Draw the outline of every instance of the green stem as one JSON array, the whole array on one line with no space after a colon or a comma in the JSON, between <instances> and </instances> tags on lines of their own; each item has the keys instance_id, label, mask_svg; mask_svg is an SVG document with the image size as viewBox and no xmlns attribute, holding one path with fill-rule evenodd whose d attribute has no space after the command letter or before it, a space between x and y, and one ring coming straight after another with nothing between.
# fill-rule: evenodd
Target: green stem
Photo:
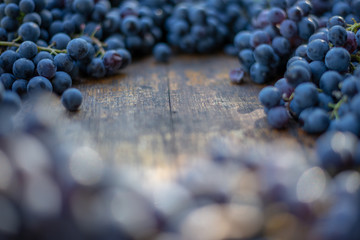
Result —
<instances>
[{"instance_id":1,"label":"green stem","mask_svg":"<svg viewBox=\"0 0 360 240\"><path fill-rule=\"evenodd\" d=\"M334 118L339 119L338 111L342 104L347 101L347 96L343 96L336 104L329 103L328 106L333 109L331 113L331 118Z\"/></svg>"},{"instance_id":2,"label":"green stem","mask_svg":"<svg viewBox=\"0 0 360 240\"><path fill-rule=\"evenodd\" d=\"M92 40L99 48L98 52L95 55L96 57L99 56L102 58L105 54L106 52L104 48L107 45L103 43L100 40L93 36L91 38Z\"/></svg>"},{"instance_id":3,"label":"green stem","mask_svg":"<svg viewBox=\"0 0 360 240\"><path fill-rule=\"evenodd\" d=\"M52 54L57 55L59 53L67 53L67 51L66 50L62 50L54 49L50 47L45 47L37 46L38 51L46 51L51 53ZM0 41L0 46L13 47L18 47L21 45L18 43L14 42Z\"/></svg>"},{"instance_id":4,"label":"green stem","mask_svg":"<svg viewBox=\"0 0 360 240\"><path fill-rule=\"evenodd\" d=\"M353 33L357 33L357 32L360 28L360 23L357 23L354 19L354 24L348 26L347 30L350 31L355 32Z\"/></svg>"}]
</instances>

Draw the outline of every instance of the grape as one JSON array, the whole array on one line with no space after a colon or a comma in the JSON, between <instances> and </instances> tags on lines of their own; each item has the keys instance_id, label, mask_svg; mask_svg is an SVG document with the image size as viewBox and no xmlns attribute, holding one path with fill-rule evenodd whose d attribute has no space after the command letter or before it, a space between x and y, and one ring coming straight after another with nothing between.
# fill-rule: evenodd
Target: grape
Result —
<instances>
[{"instance_id":1,"label":"grape","mask_svg":"<svg viewBox=\"0 0 360 240\"><path fill-rule=\"evenodd\" d=\"M316 86L312 83L308 82L306 83L302 83L297 86L294 91L294 97L293 101L295 101L300 108L301 109L303 109L315 106L318 102L318 92Z\"/></svg>"},{"instance_id":2,"label":"grape","mask_svg":"<svg viewBox=\"0 0 360 240\"><path fill-rule=\"evenodd\" d=\"M268 14L268 18L270 23L274 25L278 24L285 20L286 16L286 14L284 10L280 8L276 7L272 7L274 8L271 8Z\"/></svg>"},{"instance_id":3,"label":"grape","mask_svg":"<svg viewBox=\"0 0 360 240\"><path fill-rule=\"evenodd\" d=\"M282 96L286 98L290 98L291 94L293 93L294 89L287 81L285 78L281 78L274 84L274 88L275 87L280 91Z\"/></svg>"},{"instance_id":4,"label":"grape","mask_svg":"<svg viewBox=\"0 0 360 240\"><path fill-rule=\"evenodd\" d=\"M0 59L1 69L2 67L5 71L6 72L12 72L12 67L15 61L19 59L21 56L16 52L12 50L7 50L0 55Z\"/></svg>"},{"instance_id":5,"label":"grape","mask_svg":"<svg viewBox=\"0 0 360 240\"><path fill-rule=\"evenodd\" d=\"M338 72L334 71L327 71L321 76L319 84L320 87L324 92L325 93L331 96L333 93L333 91L338 90L338 86L341 81L342 81L342 77Z\"/></svg>"},{"instance_id":6,"label":"grape","mask_svg":"<svg viewBox=\"0 0 360 240\"><path fill-rule=\"evenodd\" d=\"M325 64L328 69L333 70L340 72L346 71L349 67L350 63L350 55L348 51L343 48L339 47L335 47L331 49L330 49L326 55L325 58Z\"/></svg>"},{"instance_id":7,"label":"grape","mask_svg":"<svg viewBox=\"0 0 360 240\"><path fill-rule=\"evenodd\" d=\"M334 101L332 97L331 96L324 93L319 93L318 96L318 107L322 108L323 109L328 112L332 109L331 108L330 109L329 104L334 104Z\"/></svg>"},{"instance_id":8,"label":"grape","mask_svg":"<svg viewBox=\"0 0 360 240\"><path fill-rule=\"evenodd\" d=\"M15 19L19 16L20 10L18 5L14 3L11 3L7 4L5 8L5 12L6 16L10 17L11 18Z\"/></svg>"},{"instance_id":9,"label":"grape","mask_svg":"<svg viewBox=\"0 0 360 240\"><path fill-rule=\"evenodd\" d=\"M270 43L271 40L269 36L265 31L261 30L256 30L250 37L250 45L254 48L255 48L261 44L266 44Z\"/></svg>"},{"instance_id":10,"label":"grape","mask_svg":"<svg viewBox=\"0 0 360 240\"><path fill-rule=\"evenodd\" d=\"M23 23L19 28L18 32L19 36L21 36L23 40L28 41L36 42L40 36L40 29L38 25L32 22L25 22L27 23Z\"/></svg>"},{"instance_id":11,"label":"grape","mask_svg":"<svg viewBox=\"0 0 360 240\"><path fill-rule=\"evenodd\" d=\"M35 57L37 55L38 51L36 44L30 41L26 41L22 43L21 43L19 47L18 52L19 53L21 57L29 59L31 59Z\"/></svg>"},{"instance_id":12,"label":"grape","mask_svg":"<svg viewBox=\"0 0 360 240\"><path fill-rule=\"evenodd\" d=\"M279 129L284 128L286 127L289 121L289 116L287 111L285 107L279 106L270 109L267 115L267 120L269 124L271 127Z\"/></svg>"},{"instance_id":13,"label":"grape","mask_svg":"<svg viewBox=\"0 0 360 240\"><path fill-rule=\"evenodd\" d=\"M103 60L99 58L93 58L91 62L87 67L87 74L92 77L99 78L101 78L105 76L106 74L106 68L105 68Z\"/></svg>"},{"instance_id":14,"label":"grape","mask_svg":"<svg viewBox=\"0 0 360 240\"><path fill-rule=\"evenodd\" d=\"M268 66L271 64L279 60L276 59L278 58L275 54L274 50L273 49L270 45L266 44L262 44L258 46L257 46L254 51L254 57L255 61L261 64Z\"/></svg>"},{"instance_id":15,"label":"grape","mask_svg":"<svg viewBox=\"0 0 360 240\"><path fill-rule=\"evenodd\" d=\"M280 25L280 32L282 36L288 39L294 38L297 33L298 29L297 25L294 21L290 20L284 20Z\"/></svg>"},{"instance_id":16,"label":"grape","mask_svg":"<svg viewBox=\"0 0 360 240\"><path fill-rule=\"evenodd\" d=\"M35 8L35 4L33 0L21 0L19 3L19 7L21 12L25 13L25 14L34 12Z\"/></svg>"},{"instance_id":17,"label":"grape","mask_svg":"<svg viewBox=\"0 0 360 240\"><path fill-rule=\"evenodd\" d=\"M63 94L62 93L61 101L65 108L70 111L77 111L81 105L82 103L82 99L83 99L82 95L80 91L74 88L70 88L66 90L65 90Z\"/></svg>"},{"instance_id":18,"label":"grape","mask_svg":"<svg viewBox=\"0 0 360 240\"><path fill-rule=\"evenodd\" d=\"M284 75L288 82L288 83L294 87L295 87L302 83L307 82L311 80L311 75L309 71L304 67L299 65L295 65L287 69L286 73Z\"/></svg>"},{"instance_id":19,"label":"grape","mask_svg":"<svg viewBox=\"0 0 360 240\"><path fill-rule=\"evenodd\" d=\"M94 7L94 3L93 0L74 0L73 2L73 6L72 6L75 11L82 14L87 15L91 13Z\"/></svg>"},{"instance_id":20,"label":"grape","mask_svg":"<svg viewBox=\"0 0 360 240\"><path fill-rule=\"evenodd\" d=\"M54 48L62 50L62 49L66 49L66 48L68 44L71 40L71 39L67 34L61 33L57 33L51 38L50 42L53 43L54 43Z\"/></svg>"},{"instance_id":21,"label":"grape","mask_svg":"<svg viewBox=\"0 0 360 240\"><path fill-rule=\"evenodd\" d=\"M10 90L12 85L15 80L15 76L12 74L8 73L4 73L2 74L1 74L0 78L0 82L2 82L3 86L6 89Z\"/></svg>"},{"instance_id":22,"label":"grape","mask_svg":"<svg viewBox=\"0 0 360 240\"><path fill-rule=\"evenodd\" d=\"M311 71L312 79L314 83L319 84L320 79L325 72L327 71L327 68L324 62L322 61L314 61L309 64Z\"/></svg>"},{"instance_id":23,"label":"grape","mask_svg":"<svg viewBox=\"0 0 360 240\"><path fill-rule=\"evenodd\" d=\"M67 46L67 53L75 60L80 60L84 58L85 58L88 53L89 49L86 41L80 38L77 38L70 41Z\"/></svg>"},{"instance_id":24,"label":"grape","mask_svg":"<svg viewBox=\"0 0 360 240\"><path fill-rule=\"evenodd\" d=\"M308 17L303 17L299 23L298 24L298 33L300 37L301 38L305 40L306 40L315 32L316 26L313 20Z\"/></svg>"},{"instance_id":25,"label":"grape","mask_svg":"<svg viewBox=\"0 0 360 240\"><path fill-rule=\"evenodd\" d=\"M70 75L65 72L59 71L57 71L51 81L52 81L53 89L54 92L60 95L63 94L64 91L72 86L72 80L70 76Z\"/></svg>"},{"instance_id":26,"label":"grape","mask_svg":"<svg viewBox=\"0 0 360 240\"><path fill-rule=\"evenodd\" d=\"M53 78L55 75L57 68L52 59L41 59L37 65L37 73L41 76L45 77L49 79Z\"/></svg>"},{"instance_id":27,"label":"grape","mask_svg":"<svg viewBox=\"0 0 360 240\"><path fill-rule=\"evenodd\" d=\"M58 71L63 71L68 73L71 72L74 67L74 62L72 58L67 54L63 53L59 53L61 54L57 54L54 58L54 63L56 66Z\"/></svg>"},{"instance_id":28,"label":"grape","mask_svg":"<svg viewBox=\"0 0 360 240\"><path fill-rule=\"evenodd\" d=\"M259 84L267 82L270 78L272 74L271 71L271 69L265 65L259 64L260 63L255 63L251 66L250 70L250 74L252 81Z\"/></svg>"},{"instance_id":29,"label":"grape","mask_svg":"<svg viewBox=\"0 0 360 240\"><path fill-rule=\"evenodd\" d=\"M350 54L354 52L357 49L358 45L357 41L356 36L353 32L347 31L347 40L344 46L345 50L346 48Z\"/></svg>"},{"instance_id":30,"label":"grape","mask_svg":"<svg viewBox=\"0 0 360 240\"><path fill-rule=\"evenodd\" d=\"M27 87L27 92L30 94L35 94L46 91L52 92L53 88L51 83L47 78L40 76L36 76L38 77L33 77L33 78L29 80Z\"/></svg>"},{"instance_id":31,"label":"grape","mask_svg":"<svg viewBox=\"0 0 360 240\"><path fill-rule=\"evenodd\" d=\"M262 89L259 94L259 99L262 105L266 108L270 109L276 106L278 106L282 97L281 92L275 87L269 86Z\"/></svg>"},{"instance_id":32,"label":"grape","mask_svg":"<svg viewBox=\"0 0 360 240\"><path fill-rule=\"evenodd\" d=\"M291 45L289 41L286 38L278 36L274 38L272 42L272 48L274 49L275 53L279 55L280 56L286 56L290 55L291 51Z\"/></svg>"},{"instance_id":33,"label":"grape","mask_svg":"<svg viewBox=\"0 0 360 240\"><path fill-rule=\"evenodd\" d=\"M35 69L35 66L33 62L25 58L21 58L17 60L16 60L13 66L13 72L14 76L18 79L29 79L33 77Z\"/></svg>"},{"instance_id":34,"label":"grape","mask_svg":"<svg viewBox=\"0 0 360 240\"><path fill-rule=\"evenodd\" d=\"M330 120L328 115L325 110L318 108L308 108L301 112L301 113L299 117L299 122L305 132L314 134L315 133L322 133L327 130L328 127L330 123Z\"/></svg>"},{"instance_id":35,"label":"grape","mask_svg":"<svg viewBox=\"0 0 360 240\"><path fill-rule=\"evenodd\" d=\"M52 55L48 52L44 51L40 51L33 59L34 64L36 65L43 59L48 59L52 60L54 59Z\"/></svg>"},{"instance_id":36,"label":"grape","mask_svg":"<svg viewBox=\"0 0 360 240\"><path fill-rule=\"evenodd\" d=\"M242 66L249 72L251 67L255 62L254 55L253 51L250 49L244 49L239 52L238 58Z\"/></svg>"},{"instance_id":37,"label":"grape","mask_svg":"<svg viewBox=\"0 0 360 240\"><path fill-rule=\"evenodd\" d=\"M21 97L25 95L27 92L27 87L28 81L23 79L18 79L15 81L14 82L12 86L12 91L16 93Z\"/></svg>"},{"instance_id":38,"label":"grape","mask_svg":"<svg viewBox=\"0 0 360 240\"><path fill-rule=\"evenodd\" d=\"M159 43L155 45L153 50L153 54L156 60L156 61L161 62L168 62L171 55L171 50L169 46L167 44L163 43Z\"/></svg>"},{"instance_id":39,"label":"grape","mask_svg":"<svg viewBox=\"0 0 360 240\"><path fill-rule=\"evenodd\" d=\"M328 43L323 40L317 39L315 40L314 40L308 44L307 53L307 55L311 60L316 61L322 61L325 57L326 53L329 51L329 47Z\"/></svg>"},{"instance_id":40,"label":"grape","mask_svg":"<svg viewBox=\"0 0 360 240\"><path fill-rule=\"evenodd\" d=\"M333 44L335 47L339 47L344 46L347 40L347 32L344 27L337 25L332 27L329 30L328 36L329 42Z\"/></svg>"},{"instance_id":41,"label":"grape","mask_svg":"<svg viewBox=\"0 0 360 240\"><path fill-rule=\"evenodd\" d=\"M251 48L250 41L251 36L252 34L250 32L246 31L241 31L243 32L239 32L235 37L234 41L234 45L240 50L248 48Z\"/></svg>"},{"instance_id":42,"label":"grape","mask_svg":"<svg viewBox=\"0 0 360 240\"><path fill-rule=\"evenodd\" d=\"M128 16L122 21L121 26L121 30L124 34L129 36L133 35L137 35L137 34L140 30L140 23L137 17L133 16Z\"/></svg>"}]
</instances>

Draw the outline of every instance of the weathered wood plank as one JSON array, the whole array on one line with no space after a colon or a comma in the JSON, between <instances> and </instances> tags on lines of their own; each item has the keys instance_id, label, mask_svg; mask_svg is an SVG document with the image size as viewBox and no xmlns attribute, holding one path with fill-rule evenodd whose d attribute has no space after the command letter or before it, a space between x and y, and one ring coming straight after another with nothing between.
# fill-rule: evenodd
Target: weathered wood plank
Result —
<instances>
[{"instance_id":1,"label":"weathered wood plank","mask_svg":"<svg viewBox=\"0 0 360 240\"><path fill-rule=\"evenodd\" d=\"M80 111L75 113L66 112L57 99L48 105L48 113L59 112L56 123L68 137L81 144L88 144L97 149L104 158L122 164L130 164L141 169L147 166L171 166L177 168L178 164L191 156L205 154L208 143L211 139L221 136L232 138L241 145L248 144L252 145L264 142L279 140L284 140L289 148L301 146L306 153L312 145L314 140L295 128L290 130L277 131L269 129L261 106L257 99L257 95L263 86L246 83L242 85L233 85L229 82L228 73L231 68L237 67L238 63L234 58L222 55L206 56L192 56L186 55L173 58L170 64L157 64L151 57L140 60L131 65L120 75L100 80L90 80L76 85L84 95L84 102ZM71 127L68 122L82 127L81 128Z\"/></svg>"}]
</instances>

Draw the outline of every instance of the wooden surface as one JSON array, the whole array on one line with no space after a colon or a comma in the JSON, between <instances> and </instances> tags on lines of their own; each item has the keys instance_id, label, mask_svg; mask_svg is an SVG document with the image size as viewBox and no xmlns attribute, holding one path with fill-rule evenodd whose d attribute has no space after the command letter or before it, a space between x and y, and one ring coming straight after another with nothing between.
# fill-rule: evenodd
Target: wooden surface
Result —
<instances>
[{"instance_id":1,"label":"wooden surface","mask_svg":"<svg viewBox=\"0 0 360 240\"><path fill-rule=\"evenodd\" d=\"M100 80L89 80L83 83L76 85L84 95L84 100L81 110L75 113L68 113L60 106L58 101L51 107L51 111L58 109L60 116L56 120L63 129L65 135L80 144L88 144L97 149L104 158L122 164L131 164L137 167L170 165L177 166L198 156L205 155L209 141L217 137L226 137L237 141L239 146L244 145L253 145L263 142L271 142L281 140L290 148L299 148L307 154L313 143L313 139L295 128L288 130L279 131L270 129L266 122L265 115L257 98L259 92L263 86L247 83L240 85L231 85L228 75L229 70L238 66L236 58L220 55L212 56L178 56L172 59L169 64L157 64L151 57L137 61L126 69L118 76ZM76 124L82 128L71 128L66 123Z\"/></svg>"}]
</instances>

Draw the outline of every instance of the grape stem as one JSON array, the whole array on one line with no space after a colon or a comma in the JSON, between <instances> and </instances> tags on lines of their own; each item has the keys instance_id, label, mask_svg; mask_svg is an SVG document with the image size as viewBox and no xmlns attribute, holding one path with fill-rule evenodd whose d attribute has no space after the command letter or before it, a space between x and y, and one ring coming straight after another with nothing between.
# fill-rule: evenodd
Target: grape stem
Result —
<instances>
[{"instance_id":1,"label":"grape stem","mask_svg":"<svg viewBox=\"0 0 360 240\"><path fill-rule=\"evenodd\" d=\"M52 54L56 55L60 53L67 53L67 51L66 50L62 50L54 49L50 47L45 47L37 46L38 51L46 51L51 53ZM0 46L13 47L18 47L21 45L18 43L14 42L0 41Z\"/></svg>"},{"instance_id":2,"label":"grape stem","mask_svg":"<svg viewBox=\"0 0 360 240\"><path fill-rule=\"evenodd\" d=\"M347 29L345 30L351 31L355 33L357 33L357 32L360 28L360 23L357 23L355 19L354 18L352 19L354 22L354 24L349 24Z\"/></svg>"},{"instance_id":3,"label":"grape stem","mask_svg":"<svg viewBox=\"0 0 360 240\"><path fill-rule=\"evenodd\" d=\"M334 118L339 119L338 111L342 104L347 101L347 96L343 96L340 101L339 101L335 104L329 103L328 106L333 109L331 113L331 117L332 119Z\"/></svg>"}]
</instances>

